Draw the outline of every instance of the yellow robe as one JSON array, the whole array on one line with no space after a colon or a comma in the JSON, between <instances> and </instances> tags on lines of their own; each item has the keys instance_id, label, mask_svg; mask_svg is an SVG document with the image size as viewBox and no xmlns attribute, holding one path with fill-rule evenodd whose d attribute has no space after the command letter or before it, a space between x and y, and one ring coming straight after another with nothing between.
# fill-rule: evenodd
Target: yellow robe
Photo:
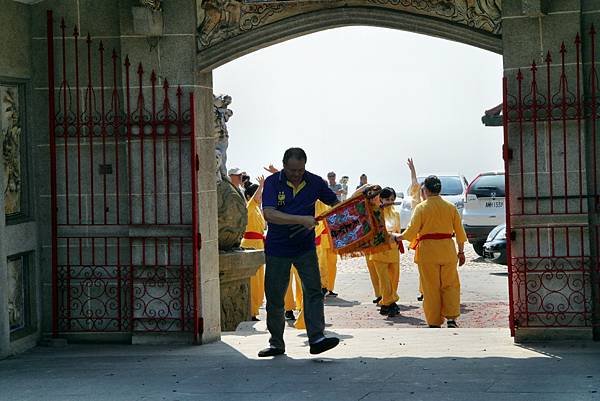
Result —
<instances>
[{"instance_id":1,"label":"yellow robe","mask_svg":"<svg viewBox=\"0 0 600 401\"><path fill-rule=\"evenodd\" d=\"M331 244L331 237L325 230L326 228L324 222L320 221L315 230L316 240L317 244L316 248L321 279L321 284L322 288L326 288L330 291L334 290L337 271L337 255L333 250ZM316 216L317 216L327 211L330 207L318 200L315 205Z\"/></svg>"},{"instance_id":2,"label":"yellow robe","mask_svg":"<svg viewBox=\"0 0 600 401\"><path fill-rule=\"evenodd\" d=\"M371 255L370 254L369 259L373 264L377 273L379 281L379 288L382 299L379 303L386 306L398 301L399 299L397 292L399 280L400 262L400 256L397 244L391 239L388 249ZM400 216L393 206L383 208L386 225L386 230L391 233L400 233Z\"/></svg>"},{"instance_id":3,"label":"yellow robe","mask_svg":"<svg viewBox=\"0 0 600 401\"><path fill-rule=\"evenodd\" d=\"M378 274L377 273L374 262L370 260L370 255L368 255L365 257L372 285L374 292L375 298L377 298L381 297L381 292Z\"/></svg>"},{"instance_id":4,"label":"yellow robe","mask_svg":"<svg viewBox=\"0 0 600 401\"><path fill-rule=\"evenodd\" d=\"M457 269L458 256L455 241L451 238L446 239L427 239L419 242L416 251L416 258L422 279L424 302L423 306L426 318L428 324L439 326L444 322L444 318L455 319L460 315L460 282ZM467 239L458 210L454 205L438 196L431 196L415 208L411 221L402 237L410 242L426 234L440 233L455 234L457 243L463 244Z\"/></svg>"},{"instance_id":5,"label":"yellow robe","mask_svg":"<svg viewBox=\"0 0 600 401\"><path fill-rule=\"evenodd\" d=\"M259 309L263 302L264 296L264 280L265 270L264 265L260 266L255 275L250 278L251 316L257 317L259 313ZM248 221L246 229L246 233L250 232L262 234L264 233L265 225L265 221L259 204L253 196L247 203ZM243 238L241 244L241 248L264 249L264 241L261 239L249 239Z\"/></svg>"},{"instance_id":6,"label":"yellow robe","mask_svg":"<svg viewBox=\"0 0 600 401\"><path fill-rule=\"evenodd\" d=\"M302 307L302 303L303 295L301 283L299 275L295 267L292 265L290 272L290 278L288 288L285 295L284 302L284 307L286 311L292 310L296 310L300 311Z\"/></svg>"},{"instance_id":7,"label":"yellow robe","mask_svg":"<svg viewBox=\"0 0 600 401\"><path fill-rule=\"evenodd\" d=\"M411 185L410 189L411 203L411 210L415 210L416 206L422 202L421 193L421 188L420 184L416 183ZM421 280L421 275L419 270L419 293L423 295L423 288ZM412 248L416 242L414 241L408 246ZM417 263L416 253L415 252L414 263Z\"/></svg>"}]
</instances>

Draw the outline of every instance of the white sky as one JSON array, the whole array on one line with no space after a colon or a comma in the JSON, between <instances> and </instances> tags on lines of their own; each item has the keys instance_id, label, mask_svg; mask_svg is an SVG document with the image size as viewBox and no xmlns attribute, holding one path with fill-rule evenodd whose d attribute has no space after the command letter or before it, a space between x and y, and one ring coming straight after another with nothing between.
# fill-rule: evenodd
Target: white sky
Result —
<instances>
[{"instance_id":1,"label":"white sky","mask_svg":"<svg viewBox=\"0 0 600 401\"><path fill-rule=\"evenodd\" d=\"M480 171L503 170L501 155L502 128L483 126L480 119L484 111L500 103L502 99L502 59L499 55L473 47L441 39L390 29L366 27L350 27L330 30L308 35L260 50L226 64L214 71L214 93L231 95L234 114L228 122L230 137L227 168L238 167L256 177L269 162L280 168L284 150L293 146L303 147L308 155L307 169L324 177L330 169L337 173L338 180L343 175L349 175L351 189L357 185L359 175L364 172L371 182L405 191L410 179L405 160L413 156L419 175L461 172L470 182Z\"/></svg>"}]
</instances>

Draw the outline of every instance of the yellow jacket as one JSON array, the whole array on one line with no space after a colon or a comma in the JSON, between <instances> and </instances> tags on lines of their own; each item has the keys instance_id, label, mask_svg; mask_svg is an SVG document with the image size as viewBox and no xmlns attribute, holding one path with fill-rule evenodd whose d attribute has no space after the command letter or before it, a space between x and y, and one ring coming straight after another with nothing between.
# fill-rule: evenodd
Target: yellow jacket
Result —
<instances>
[{"instance_id":1,"label":"yellow jacket","mask_svg":"<svg viewBox=\"0 0 600 401\"><path fill-rule=\"evenodd\" d=\"M419 236L438 233L447 234L455 234L457 243L461 244L467 241L466 233L465 233L459 213L454 205L438 196L431 196L426 200L417 205L413 212L411 221L403 234L404 239L410 241L414 240ZM438 263L442 264L447 263L456 263L457 259L457 252L456 247L451 237L447 239L428 239L420 241L418 244L415 257L419 263Z\"/></svg>"},{"instance_id":2,"label":"yellow jacket","mask_svg":"<svg viewBox=\"0 0 600 401\"><path fill-rule=\"evenodd\" d=\"M324 221L322 220L318 222L318 223L315 229L315 235L317 246L318 246L324 249L327 248L331 248L331 242L329 233L325 231L326 227ZM317 200L315 204L315 218L330 209L330 207L319 200Z\"/></svg>"},{"instance_id":3,"label":"yellow jacket","mask_svg":"<svg viewBox=\"0 0 600 401\"><path fill-rule=\"evenodd\" d=\"M414 212L415 207L422 201L421 196L420 190L421 186L417 183L418 184L411 184L411 186L409 190L411 198L411 208Z\"/></svg>"},{"instance_id":4,"label":"yellow jacket","mask_svg":"<svg viewBox=\"0 0 600 401\"><path fill-rule=\"evenodd\" d=\"M245 232L248 233L255 233L264 235L264 232L266 224L259 204L253 196L247 203L248 221ZM241 247L245 248L264 249L264 240L260 239L254 239L242 238Z\"/></svg>"},{"instance_id":5,"label":"yellow jacket","mask_svg":"<svg viewBox=\"0 0 600 401\"><path fill-rule=\"evenodd\" d=\"M398 245L391 237L390 240L389 249L369 255L369 260L390 263L399 263L400 257ZM386 225L386 230L390 233L401 233L400 215L394 208L394 206L388 206L383 209L384 217Z\"/></svg>"}]
</instances>

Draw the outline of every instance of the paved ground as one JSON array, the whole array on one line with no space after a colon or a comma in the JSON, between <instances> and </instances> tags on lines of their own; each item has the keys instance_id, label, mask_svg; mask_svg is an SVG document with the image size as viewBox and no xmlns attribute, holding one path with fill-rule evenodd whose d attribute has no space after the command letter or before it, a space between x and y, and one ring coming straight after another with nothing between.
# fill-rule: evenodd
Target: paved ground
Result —
<instances>
[{"instance_id":1,"label":"paved ground","mask_svg":"<svg viewBox=\"0 0 600 401\"><path fill-rule=\"evenodd\" d=\"M400 293L403 315L392 320L380 316L371 302L372 296L367 274L361 260L345 261L341 264L338 285L339 299L327 299L326 313L329 333L342 338L340 346L319 357L309 355L305 331L286 329L287 355L277 358L258 359L256 352L267 344L268 336L264 321L242 323L236 332L224 334L221 342L199 346L70 345L64 348L37 348L18 356L0 361L0 401L70 401L87 400L250 401L269 400L292 401L312 400L325 401L449 401L600 401L600 343L585 342L515 345L507 328L507 291L505 267L480 262L472 252L468 253L469 264L461 269L463 296L463 312L460 329L424 329L419 303L413 302L417 286L417 275L409 257L403 257Z\"/></svg>"},{"instance_id":2,"label":"paved ground","mask_svg":"<svg viewBox=\"0 0 600 401\"><path fill-rule=\"evenodd\" d=\"M600 401L600 343L589 343L517 346L513 343L506 329L489 329L365 328L334 330L343 340L339 347L320 357L312 357L307 352L305 333L286 329L287 355L273 359L258 359L255 352L267 342L267 333L256 331L242 331L226 334L222 342L201 346L115 346L70 345L65 348L37 348L23 355L0 361L0 397L2 401L148 400L191 401L254 401L265 400L298 401L304 400L369 401L416 400L429 401L459 400L464 401Z\"/></svg>"},{"instance_id":3,"label":"paved ground","mask_svg":"<svg viewBox=\"0 0 600 401\"><path fill-rule=\"evenodd\" d=\"M374 296L364 258L357 258L339 261L335 292L339 294L339 298L327 298L325 303L326 322L334 328L420 327L426 325L420 302L416 301L418 286L418 274L416 265L412 262L414 254L410 253L401 257L401 273L399 290L401 314L393 319L379 315L377 308L372 302ZM490 327L507 328L508 324L509 307L508 302L508 278L506 266L490 263L477 256L469 244L465 248L467 263L459 269L461 280L461 315L459 323L461 327L479 328ZM260 317L265 318L264 307Z\"/></svg>"}]
</instances>

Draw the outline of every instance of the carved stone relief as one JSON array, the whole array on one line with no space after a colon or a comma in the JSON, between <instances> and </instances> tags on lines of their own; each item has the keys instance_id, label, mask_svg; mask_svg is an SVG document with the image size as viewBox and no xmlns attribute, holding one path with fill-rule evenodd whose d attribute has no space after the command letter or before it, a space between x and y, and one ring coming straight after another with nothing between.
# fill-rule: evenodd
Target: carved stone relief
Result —
<instances>
[{"instance_id":1,"label":"carved stone relief","mask_svg":"<svg viewBox=\"0 0 600 401\"><path fill-rule=\"evenodd\" d=\"M198 10L199 30L198 48L202 50L232 37L268 24L290 17L319 10L349 7L369 7L382 8L437 18L453 23L461 24L476 30L496 35L501 35L501 0L295 0L285 1L251 0L240 1L234 0L203 0Z\"/></svg>"},{"instance_id":2,"label":"carved stone relief","mask_svg":"<svg viewBox=\"0 0 600 401\"><path fill-rule=\"evenodd\" d=\"M20 110L19 87L11 85L0 85L0 143L2 147L2 187L4 190L5 212L6 216L21 213L21 154L20 150L21 144L21 136L22 130L20 118Z\"/></svg>"},{"instance_id":3,"label":"carved stone relief","mask_svg":"<svg viewBox=\"0 0 600 401\"><path fill-rule=\"evenodd\" d=\"M23 266L23 259L21 258L8 260L8 310L10 330L15 331L24 328L26 324L25 313L25 286Z\"/></svg>"}]
</instances>

